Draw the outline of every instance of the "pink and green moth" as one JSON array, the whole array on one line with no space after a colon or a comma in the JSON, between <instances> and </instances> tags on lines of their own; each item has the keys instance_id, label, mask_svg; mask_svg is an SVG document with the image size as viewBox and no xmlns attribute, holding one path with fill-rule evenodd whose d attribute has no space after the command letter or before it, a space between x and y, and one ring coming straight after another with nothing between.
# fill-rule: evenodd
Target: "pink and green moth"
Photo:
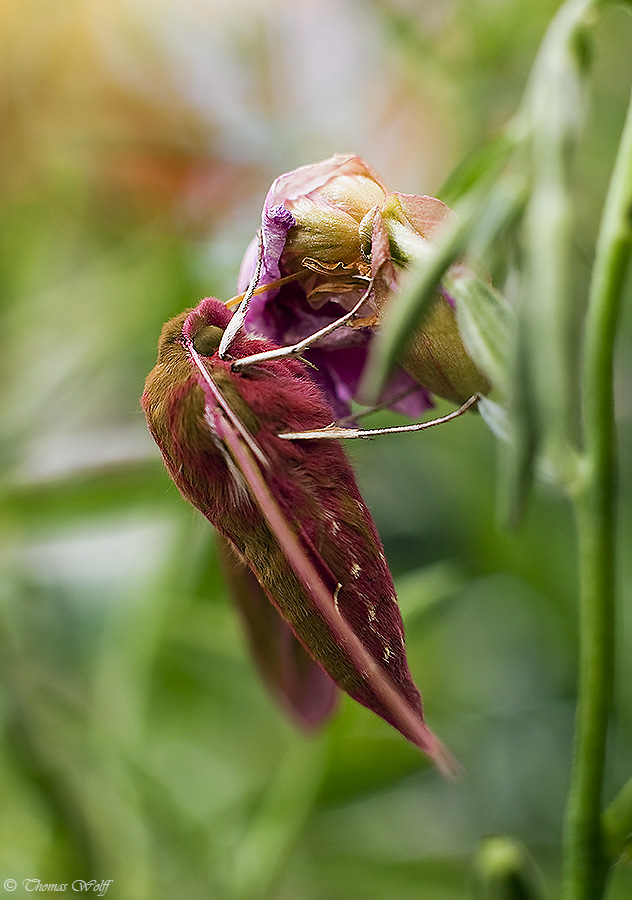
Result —
<instances>
[{"instance_id":1,"label":"pink and green moth","mask_svg":"<svg viewBox=\"0 0 632 900\"><path fill-rule=\"evenodd\" d=\"M243 313L232 314L223 302L209 297L165 324L159 339L157 364L147 379L141 402L153 438L178 489L212 524L233 553L232 566L242 580L252 573L280 616L272 623L293 654L286 677L295 680L296 695L289 698L307 724L318 722L334 705L334 684L391 724L446 772L454 770L453 759L424 722L421 698L407 665L403 627L393 582L376 527L359 491L352 469L339 440L340 430L328 428L335 416L305 364L296 357L305 342L288 349L242 331ZM254 652L265 660L267 651L253 634ZM267 617L261 634L269 633L269 613L258 608L254 615ZM245 612L253 623L253 609ZM279 673L268 673L273 683Z\"/></svg>"}]
</instances>

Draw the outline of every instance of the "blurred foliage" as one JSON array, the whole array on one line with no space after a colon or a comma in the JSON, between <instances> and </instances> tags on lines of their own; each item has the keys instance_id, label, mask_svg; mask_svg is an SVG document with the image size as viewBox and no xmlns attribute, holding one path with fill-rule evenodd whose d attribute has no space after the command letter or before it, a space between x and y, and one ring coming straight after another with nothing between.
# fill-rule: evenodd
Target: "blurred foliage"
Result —
<instances>
[{"instance_id":1,"label":"blurred foliage","mask_svg":"<svg viewBox=\"0 0 632 900\"><path fill-rule=\"evenodd\" d=\"M108 897L310 900L454 900L471 890L477 846L485 834L510 833L527 846L557 896L561 818L568 777L574 696L576 627L574 542L568 511L555 493L539 487L519 533L506 532L495 523L495 444L478 416L419 435L383 438L351 449L395 575L405 618L411 668L423 691L428 720L463 763L465 774L455 783L443 781L397 733L349 700L326 731L312 738L294 733L259 685L218 571L210 529L177 495L146 432L138 401L163 321L208 294L233 295L241 254L255 229L265 190L276 174L340 151L358 152L377 168L393 190L435 194L457 164L515 113L540 40L557 5L551 0L448 0L442 4L409 0L232 0L0 1L0 222L1 381L0 724L0 880L38 878L44 883L113 879ZM632 22L620 8L607 14L596 35L587 124L576 158L572 196L577 218L573 267L579 285L585 277L632 80ZM632 762L632 634L629 560L623 556L618 693L612 737L611 793L629 775ZM621 449L621 547L632 537L631 480L632 314L628 308L622 328L617 379ZM630 867L615 874L610 897L625 900L632 888ZM486 261L498 282L507 270L500 239Z\"/></svg>"}]
</instances>

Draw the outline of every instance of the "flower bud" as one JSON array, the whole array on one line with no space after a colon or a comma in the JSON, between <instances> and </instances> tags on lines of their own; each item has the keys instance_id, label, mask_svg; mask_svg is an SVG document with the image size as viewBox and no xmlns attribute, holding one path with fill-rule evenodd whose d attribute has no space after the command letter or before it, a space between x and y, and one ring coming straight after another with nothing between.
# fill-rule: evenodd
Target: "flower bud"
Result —
<instances>
[{"instance_id":1,"label":"flower bud","mask_svg":"<svg viewBox=\"0 0 632 900\"><path fill-rule=\"evenodd\" d=\"M316 376L339 416L350 413L349 401L356 395L372 334L380 326L387 303L395 302L405 269L428 258L441 231L454 215L442 201L432 197L388 192L379 177L360 157L338 155L319 163L305 166L278 177L268 191L262 217L263 256L260 286L270 285L269 291L252 299L245 325L282 345L310 335L354 307L360 298L371 288L356 320L332 333L306 354L318 368ZM430 393L461 404L475 393L488 391L489 385L467 353L459 334L454 299L441 287L396 368L379 402L416 417L431 405ZM245 290L254 270L257 248L254 241L245 257L240 274L240 289Z\"/></svg>"},{"instance_id":2,"label":"flower bud","mask_svg":"<svg viewBox=\"0 0 632 900\"><path fill-rule=\"evenodd\" d=\"M284 201L284 205L294 217L295 224L288 232L283 255L285 266L301 265L304 259L316 262L327 269L341 265L347 268L360 269L363 265L359 236L359 225L370 210L381 204L385 196L385 190L359 158L352 157L341 166L341 174L333 174L310 192Z\"/></svg>"}]
</instances>

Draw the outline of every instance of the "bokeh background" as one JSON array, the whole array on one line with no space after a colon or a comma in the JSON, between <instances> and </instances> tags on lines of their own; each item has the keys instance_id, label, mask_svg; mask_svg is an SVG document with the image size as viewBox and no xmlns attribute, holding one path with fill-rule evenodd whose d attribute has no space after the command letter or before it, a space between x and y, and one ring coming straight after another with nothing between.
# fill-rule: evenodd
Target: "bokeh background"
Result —
<instances>
[{"instance_id":1,"label":"bokeh background","mask_svg":"<svg viewBox=\"0 0 632 900\"><path fill-rule=\"evenodd\" d=\"M476 896L476 850L489 834L509 834L526 844L556 897L560 878L560 836L571 749L576 650L574 533L564 500L545 486L535 489L522 528L510 533L497 518L497 448L480 418L473 415L431 432L376 440L350 449L395 575L407 630L410 666L424 694L427 719L465 766L459 781L445 781L393 729L345 698L334 721L316 737L301 736L281 715L259 683L218 569L211 530L170 485L137 404L162 322L207 294L230 297L268 185L281 172L341 151L364 155L393 190L435 194L462 158L510 118L518 104L539 42L558 4L549 0L152 0L0 0L0 288L1 310L0 554L0 881L32 878L47 883L110 879L113 900L392 900L440 900ZM575 165L578 270L588 276L599 214L632 83L632 20L623 10L611 10L598 31L587 128ZM609 796L632 769L632 627L630 619L631 453L632 316L628 308L622 328L617 378L622 467L620 483L622 558L619 679L611 740ZM613 879L612 898L632 896L632 872L623 867Z\"/></svg>"}]
</instances>

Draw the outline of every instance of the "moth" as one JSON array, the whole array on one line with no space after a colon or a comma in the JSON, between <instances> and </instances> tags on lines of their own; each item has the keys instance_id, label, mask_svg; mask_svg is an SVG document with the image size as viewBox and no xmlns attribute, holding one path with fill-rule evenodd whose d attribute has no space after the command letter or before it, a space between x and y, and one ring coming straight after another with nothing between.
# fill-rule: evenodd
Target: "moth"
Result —
<instances>
[{"instance_id":1,"label":"moth","mask_svg":"<svg viewBox=\"0 0 632 900\"><path fill-rule=\"evenodd\" d=\"M279 348L266 339L242 331L240 319L218 299L208 298L166 323L159 339L157 364L147 378L141 401L150 431L159 448L168 471L182 495L209 520L235 555L237 563L252 573L281 618L276 624L284 639L301 642L292 664L308 679L315 678L327 709L334 701L330 681L395 727L445 771L453 771L453 759L424 722L421 698L407 665L402 621L394 586L377 529L360 493L352 469L332 424L332 410L298 354L301 348ZM323 712L315 709L304 716L316 720Z\"/></svg>"}]
</instances>

